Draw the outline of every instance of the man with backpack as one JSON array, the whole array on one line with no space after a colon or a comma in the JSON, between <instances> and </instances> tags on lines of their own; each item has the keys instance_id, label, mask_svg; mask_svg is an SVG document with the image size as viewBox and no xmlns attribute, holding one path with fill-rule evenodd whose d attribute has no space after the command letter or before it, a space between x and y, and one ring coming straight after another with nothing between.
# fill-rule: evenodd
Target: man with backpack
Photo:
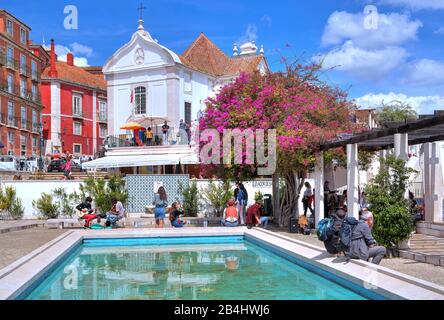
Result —
<instances>
[{"instance_id":1,"label":"man with backpack","mask_svg":"<svg viewBox=\"0 0 444 320\"><path fill-rule=\"evenodd\" d=\"M373 264L379 265L381 261L386 254L386 248L382 246L377 246L377 243L373 237L371 230L373 226L374 222L373 215L370 211L364 211L359 221L359 222L353 230L351 239L349 256L353 259L359 259L367 261L371 258Z\"/></svg>"},{"instance_id":2,"label":"man with backpack","mask_svg":"<svg viewBox=\"0 0 444 320\"><path fill-rule=\"evenodd\" d=\"M335 255L337 255L344 251L344 246L341 241L339 233L343 225L344 221L346 217L346 212L340 208L335 214L331 215L331 223L330 227L326 229L326 234L327 240L323 242L328 253Z\"/></svg>"}]
</instances>

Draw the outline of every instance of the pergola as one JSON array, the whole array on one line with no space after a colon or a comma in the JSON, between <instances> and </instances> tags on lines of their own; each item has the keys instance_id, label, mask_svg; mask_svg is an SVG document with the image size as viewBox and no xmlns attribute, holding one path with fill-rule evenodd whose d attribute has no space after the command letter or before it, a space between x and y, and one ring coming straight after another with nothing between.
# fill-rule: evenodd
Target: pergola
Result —
<instances>
[{"instance_id":1,"label":"pergola","mask_svg":"<svg viewBox=\"0 0 444 320\"><path fill-rule=\"evenodd\" d=\"M333 149L344 147L347 151L347 191L348 215L357 218L359 217L359 184L358 177L359 173L358 160L358 150L377 151L381 151L389 149L394 149L395 156L401 159L409 160L408 147L412 145L424 144L424 183L425 221L433 223L434 216L437 209L437 198L435 190L435 176L437 173L437 166L439 162L437 143L436 142L444 140L444 111L435 111L435 115L430 115L420 116L418 120L407 121L400 123L386 123L385 128L377 129L359 134L346 136L346 134L336 140L323 143L316 155L317 161L315 171L316 227L320 220L324 219L324 152Z\"/></svg>"}]
</instances>

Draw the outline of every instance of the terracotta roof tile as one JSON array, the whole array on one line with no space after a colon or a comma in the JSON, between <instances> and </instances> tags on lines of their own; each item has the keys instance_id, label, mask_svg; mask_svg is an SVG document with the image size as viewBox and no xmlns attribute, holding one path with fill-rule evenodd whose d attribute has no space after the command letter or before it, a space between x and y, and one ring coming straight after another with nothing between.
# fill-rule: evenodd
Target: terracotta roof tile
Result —
<instances>
[{"instance_id":1,"label":"terracotta roof tile","mask_svg":"<svg viewBox=\"0 0 444 320\"><path fill-rule=\"evenodd\" d=\"M97 88L106 91L107 89L107 84L103 76L99 74L93 74L85 70L84 68L75 66L71 66L66 63L67 62L57 61L56 64L58 75L57 79L63 80L74 83L80 84L80 85L92 88ZM50 66L44 70L42 77L44 78L50 78L49 76Z\"/></svg>"},{"instance_id":2,"label":"terracotta roof tile","mask_svg":"<svg viewBox=\"0 0 444 320\"><path fill-rule=\"evenodd\" d=\"M236 75L242 72L252 72L256 70L263 58L263 56L259 55L240 56L233 58L228 57L217 45L212 42L205 34L201 33L197 39L193 43L183 54L180 58L183 64L193 69L215 76L229 76Z\"/></svg>"}]
</instances>

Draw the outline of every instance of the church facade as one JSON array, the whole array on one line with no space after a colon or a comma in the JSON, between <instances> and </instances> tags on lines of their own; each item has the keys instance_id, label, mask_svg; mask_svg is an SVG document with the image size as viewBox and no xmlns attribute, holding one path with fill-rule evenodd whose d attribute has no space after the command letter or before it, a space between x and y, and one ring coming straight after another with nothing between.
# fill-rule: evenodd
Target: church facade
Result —
<instances>
[{"instance_id":1,"label":"church facade","mask_svg":"<svg viewBox=\"0 0 444 320\"><path fill-rule=\"evenodd\" d=\"M220 49L202 32L183 54L178 54L163 46L146 31L143 25L143 21L139 19L139 28L133 35L130 41L116 52L107 62L103 69L103 73L107 82L108 98L108 115L109 135L115 135L126 134L125 130L119 129L132 117L136 116L156 117L168 119L170 128L178 128L181 119L190 124L204 111L206 98L214 96L220 87L232 81L241 73L258 71L265 73L270 71L262 48L260 52L254 42L245 43L238 48L235 44L233 57L228 56Z\"/></svg>"}]
</instances>

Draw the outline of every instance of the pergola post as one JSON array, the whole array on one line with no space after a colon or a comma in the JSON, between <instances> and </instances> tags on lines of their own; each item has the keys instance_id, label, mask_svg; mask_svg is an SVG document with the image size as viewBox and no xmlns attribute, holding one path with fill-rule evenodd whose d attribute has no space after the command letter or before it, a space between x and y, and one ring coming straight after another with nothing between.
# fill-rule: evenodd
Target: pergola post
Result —
<instances>
[{"instance_id":1,"label":"pergola post","mask_svg":"<svg viewBox=\"0 0 444 320\"><path fill-rule=\"evenodd\" d=\"M409 160L408 153L409 148L408 147L408 134L395 134L394 137L394 148L395 156L397 159L401 159L407 161Z\"/></svg>"},{"instance_id":2,"label":"pergola post","mask_svg":"<svg viewBox=\"0 0 444 320\"><path fill-rule=\"evenodd\" d=\"M321 150L321 152L316 153L315 179L315 220L316 228L318 227L318 223L324 218L324 205L325 207L324 198L324 154Z\"/></svg>"},{"instance_id":3,"label":"pergola post","mask_svg":"<svg viewBox=\"0 0 444 320\"><path fill-rule=\"evenodd\" d=\"M359 179L358 156L358 144L348 144L347 147L347 206L348 216L353 218L359 219Z\"/></svg>"},{"instance_id":4,"label":"pergola post","mask_svg":"<svg viewBox=\"0 0 444 320\"><path fill-rule=\"evenodd\" d=\"M435 176L437 172L436 164L439 164L439 159L437 156L437 143L426 143L424 146L424 193L425 215L425 222L433 223L435 219L436 206L438 199L435 188Z\"/></svg>"}]
</instances>

